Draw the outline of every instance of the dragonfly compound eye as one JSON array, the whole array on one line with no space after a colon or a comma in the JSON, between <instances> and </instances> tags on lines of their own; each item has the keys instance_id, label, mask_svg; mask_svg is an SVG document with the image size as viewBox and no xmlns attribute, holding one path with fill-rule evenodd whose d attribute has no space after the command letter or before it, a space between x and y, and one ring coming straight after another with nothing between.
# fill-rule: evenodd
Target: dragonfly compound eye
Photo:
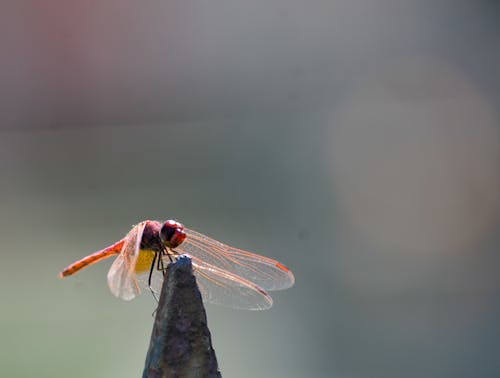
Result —
<instances>
[{"instance_id":1,"label":"dragonfly compound eye","mask_svg":"<svg viewBox=\"0 0 500 378\"><path fill-rule=\"evenodd\" d=\"M184 240L186 238L186 234L184 230L184 226L178 222L171 220L167 220L162 226L160 233L160 237L163 243L169 248L175 248L181 244Z\"/></svg>"}]
</instances>

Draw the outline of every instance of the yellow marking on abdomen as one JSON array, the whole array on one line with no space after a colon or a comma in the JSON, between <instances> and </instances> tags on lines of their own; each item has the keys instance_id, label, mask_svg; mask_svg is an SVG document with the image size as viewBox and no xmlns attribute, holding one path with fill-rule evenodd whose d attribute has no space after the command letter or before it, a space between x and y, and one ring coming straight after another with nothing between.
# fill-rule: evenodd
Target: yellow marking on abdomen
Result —
<instances>
[{"instance_id":1,"label":"yellow marking on abdomen","mask_svg":"<svg viewBox=\"0 0 500 378\"><path fill-rule=\"evenodd\" d=\"M135 268L136 273L142 273L150 270L151 269L151 265L152 263L156 252L152 250L143 250L141 249L136 263Z\"/></svg>"}]
</instances>

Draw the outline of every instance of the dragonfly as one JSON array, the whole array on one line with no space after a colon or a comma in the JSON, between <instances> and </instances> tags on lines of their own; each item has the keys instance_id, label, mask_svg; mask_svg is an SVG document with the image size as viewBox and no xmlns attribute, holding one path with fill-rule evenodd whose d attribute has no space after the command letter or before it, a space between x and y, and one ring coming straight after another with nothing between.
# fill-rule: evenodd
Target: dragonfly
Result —
<instances>
[{"instance_id":1,"label":"dragonfly","mask_svg":"<svg viewBox=\"0 0 500 378\"><path fill-rule=\"evenodd\" d=\"M157 299L167 272L166 266L180 256L186 254L190 256L195 277L204 301L238 309L260 310L271 308L273 301L268 291L282 290L293 286L295 279L292 271L280 262L264 256L232 247L193 230L174 220L161 221L145 220L134 226L124 238L105 248L89 255L71 264L60 273L61 278L70 276L89 266L108 258L117 255L107 274L108 285L112 294L124 300L131 300L142 293L141 288L149 289Z\"/></svg>"}]
</instances>

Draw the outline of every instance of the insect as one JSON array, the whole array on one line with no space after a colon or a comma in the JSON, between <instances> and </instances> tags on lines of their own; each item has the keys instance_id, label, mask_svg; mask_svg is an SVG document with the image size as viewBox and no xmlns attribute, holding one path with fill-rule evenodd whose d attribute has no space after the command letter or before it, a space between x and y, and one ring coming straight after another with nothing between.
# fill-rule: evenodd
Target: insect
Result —
<instances>
[{"instance_id":1,"label":"insect","mask_svg":"<svg viewBox=\"0 0 500 378\"><path fill-rule=\"evenodd\" d=\"M291 287L295 281L293 273L284 265L273 259L229 246L188 228L173 219L163 222L147 220L134 226L124 238L109 246L69 265L60 273L60 277L70 276L89 266L112 256L118 255L109 270L107 277L109 288L115 296L125 300L131 300L141 293L141 287L150 289L155 297L159 296L167 264L183 254L188 254L192 260L193 270L204 301L236 308L257 310L271 308L273 301L267 291L280 290Z\"/></svg>"}]
</instances>

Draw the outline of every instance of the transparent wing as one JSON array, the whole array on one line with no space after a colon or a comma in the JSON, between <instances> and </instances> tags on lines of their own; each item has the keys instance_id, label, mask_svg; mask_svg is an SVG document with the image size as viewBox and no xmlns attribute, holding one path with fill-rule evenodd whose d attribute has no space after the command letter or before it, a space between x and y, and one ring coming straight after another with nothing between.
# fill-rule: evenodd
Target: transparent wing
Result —
<instances>
[{"instance_id":1,"label":"transparent wing","mask_svg":"<svg viewBox=\"0 0 500 378\"><path fill-rule=\"evenodd\" d=\"M162 287L163 281L167 274L166 269L164 273L154 267L151 273L151 286L149 286L149 271L143 272L137 274L137 279L140 285L143 289L152 291L157 300L159 298ZM164 258L165 268L169 262L168 258Z\"/></svg>"},{"instance_id":2,"label":"transparent wing","mask_svg":"<svg viewBox=\"0 0 500 378\"><path fill-rule=\"evenodd\" d=\"M251 282L226 271L206 263L191 255L194 274L204 301L238 309L244 309L257 310L266 309L272 306L272 299L269 294L257 285ZM162 287L164 277L162 272L154 268L152 272L150 288L157 298L159 298ZM140 285L145 288L148 288L149 272L143 272L137 275ZM168 256L163 256L164 265L167 266L170 262Z\"/></svg>"},{"instance_id":3,"label":"transparent wing","mask_svg":"<svg viewBox=\"0 0 500 378\"><path fill-rule=\"evenodd\" d=\"M272 299L267 292L257 285L243 278L204 262L191 255L195 276L204 301L238 309L261 310L270 308L273 303Z\"/></svg>"},{"instance_id":4,"label":"transparent wing","mask_svg":"<svg viewBox=\"0 0 500 378\"><path fill-rule=\"evenodd\" d=\"M187 236L185 241L178 247L175 250L180 253L186 253L200 261L252 282L265 290L279 290L288 288L293 285L295 280L292 272L285 266L277 261L270 258L228 246L209 237L190 229L185 228Z\"/></svg>"},{"instance_id":5,"label":"transparent wing","mask_svg":"<svg viewBox=\"0 0 500 378\"><path fill-rule=\"evenodd\" d=\"M132 228L125 238L125 242L119 255L113 263L108 272L107 278L109 287L113 295L124 300L130 300L132 299L141 293L137 280L136 281L135 268L136 262L139 255L140 245L145 225L145 221Z\"/></svg>"}]
</instances>

